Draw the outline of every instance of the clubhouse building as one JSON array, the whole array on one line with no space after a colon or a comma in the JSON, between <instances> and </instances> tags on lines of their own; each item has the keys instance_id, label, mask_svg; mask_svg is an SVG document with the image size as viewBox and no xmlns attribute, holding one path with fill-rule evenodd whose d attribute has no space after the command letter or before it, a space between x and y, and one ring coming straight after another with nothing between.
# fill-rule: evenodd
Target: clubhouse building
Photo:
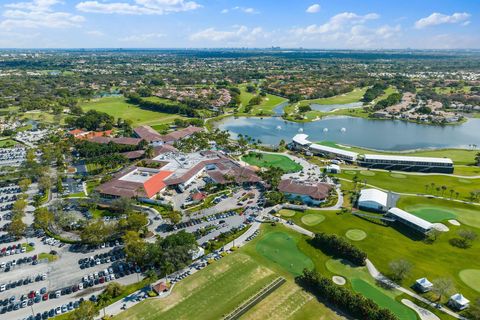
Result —
<instances>
[{"instance_id":1,"label":"clubhouse building","mask_svg":"<svg viewBox=\"0 0 480 320\"><path fill-rule=\"evenodd\" d=\"M317 206L326 201L330 194L331 190L333 190L333 186L329 184L323 183L312 182L304 181L299 182L291 179L285 179L280 182L278 188L280 192L284 193L287 199L294 201L299 201L306 205L313 206Z\"/></svg>"}]
</instances>

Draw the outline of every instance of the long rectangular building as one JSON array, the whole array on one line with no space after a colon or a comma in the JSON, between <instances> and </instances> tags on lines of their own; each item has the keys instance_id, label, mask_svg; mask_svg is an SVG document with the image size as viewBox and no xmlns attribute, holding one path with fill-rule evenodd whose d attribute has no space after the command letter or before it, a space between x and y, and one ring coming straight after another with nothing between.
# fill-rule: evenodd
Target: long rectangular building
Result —
<instances>
[{"instance_id":1,"label":"long rectangular building","mask_svg":"<svg viewBox=\"0 0 480 320\"><path fill-rule=\"evenodd\" d=\"M453 173L454 169L453 162L451 159L447 158L419 157L396 155L382 155L366 154L363 158L358 160L358 164L365 167L379 169L405 171L424 172Z\"/></svg>"},{"instance_id":2,"label":"long rectangular building","mask_svg":"<svg viewBox=\"0 0 480 320\"><path fill-rule=\"evenodd\" d=\"M307 150L316 155L328 156L336 158L350 162L355 162L359 154L354 152L337 148L322 145L313 143L308 140L308 135L304 134L296 134L292 139L292 145L294 149L299 150Z\"/></svg>"},{"instance_id":3,"label":"long rectangular building","mask_svg":"<svg viewBox=\"0 0 480 320\"><path fill-rule=\"evenodd\" d=\"M433 228L433 224L423 219L401 209L395 207L388 210L387 216L392 218L397 221L422 233L426 233Z\"/></svg>"}]
</instances>

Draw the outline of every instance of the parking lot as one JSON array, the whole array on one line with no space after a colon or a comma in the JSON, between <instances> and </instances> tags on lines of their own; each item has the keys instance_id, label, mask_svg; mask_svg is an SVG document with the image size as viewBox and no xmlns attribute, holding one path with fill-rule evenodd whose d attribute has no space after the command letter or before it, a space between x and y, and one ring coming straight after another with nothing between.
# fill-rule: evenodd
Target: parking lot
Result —
<instances>
[{"instance_id":1,"label":"parking lot","mask_svg":"<svg viewBox=\"0 0 480 320\"><path fill-rule=\"evenodd\" d=\"M26 149L22 147L15 147L11 148L0 148L0 166L19 166L25 161L26 157Z\"/></svg>"}]
</instances>

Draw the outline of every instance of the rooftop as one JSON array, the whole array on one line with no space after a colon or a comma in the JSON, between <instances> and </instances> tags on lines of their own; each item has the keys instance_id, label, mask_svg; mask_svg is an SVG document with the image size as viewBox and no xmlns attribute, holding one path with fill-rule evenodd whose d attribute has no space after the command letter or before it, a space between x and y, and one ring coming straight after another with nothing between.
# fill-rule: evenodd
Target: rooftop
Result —
<instances>
[{"instance_id":1,"label":"rooftop","mask_svg":"<svg viewBox=\"0 0 480 320\"><path fill-rule=\"evenodd\" d=\"M280 182L278 187L279 191L287 193L303 195L307 195L316 200L323 200L328 197L329 193L332 188L332 186L328 184L324 183L303 182L299 182L289 179L287 179Z\"/></svg>"},{"instance_id":2,"label":"rooftop","mask_svg":"<svg viewBox=\"0 0 480 320\"><path fill-rule=\"evenodd\" d=\"M411 156L395 155L383 155L365 154L365 156L364 156L366 160L381 160L396 161L419 162L438 163L449 164L453 164L452 160L448 158L444 158L424 157L415 157Z\"/></svg>"},{"instance_id":3,"label":"rooftop","mask_svg":"<svg viewBox=\"0 0 480 320\"><path fill-rule=\"evenodd\" d=\"M433 224L425 220L405 211L395 207L388 210L388 213L411 223L420 227L425 230L428 230L432 228Z\"/></svg>"},{"instance_id":4,"label":"rooftop","mask_svg":"<svg viewBox=\"0 0 480 320\"><path fill-rule=\"evenodd\" d=\"M376 202L380 204L385 207L387 206L388 200L388 195L386 192L380 191L381 190L370 188L372 189L362 189L360 192L359 202L371 201Z\"/></svg>"},{"instance_id":5,"label":"rooftop","mask_svg":"<svg viewBox=\"0 0 480 320\"><path fill-rule=\"evenodd\" d=\"M358 155L358 153L341 149L312 143L310 146L310 148L314 150L327 152L341 155L354 158L355 159Z\"/></svg>"}]
</instances>

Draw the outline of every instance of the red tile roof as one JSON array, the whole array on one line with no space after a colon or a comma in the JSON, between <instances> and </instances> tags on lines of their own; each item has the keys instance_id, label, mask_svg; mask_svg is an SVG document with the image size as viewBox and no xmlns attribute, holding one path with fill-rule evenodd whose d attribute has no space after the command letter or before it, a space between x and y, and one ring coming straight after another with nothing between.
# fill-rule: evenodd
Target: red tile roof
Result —
<instances>
[{"instance_id":1,"label":"red tile roof","mask_svg":"<svg viewBox=\"0 0 480 320\"><path fill-rule=\"evenodd\" d=\"M162 137L165 142L174 142L180 140L193 134L197 132L199 132L203 131L203 128L202 128L191 126L188 127L180 130L178 130L170 133Z\"/></svg>"},{"instance_id":2,"label":"red tile roof","mask_svg":"<svg viewBox=\"0 0 480 320\"><path fill-rule=\"evenodd\" d=\"M102 144L107 144L111 142L118 144L128 145L137 146L142 140L143 139L136 138L124 137L112 138L100 136L99 136L89 139L89 141Z\"/></svg>"},{"instance_id":3,"label":"red tile roof","mask_svg":"<svg viewBox=\"0 0 480 320\"><path fill-rule=\"evenodd\" d=\"M152 127L144 125L146 126L140 126L135 128L134 131L137 136L142 139L150 143L150 142L159 141L163 141L162 136L156 131L152 128Z\"/></svg>"},{"instance_id":4,"label":"red tile roof","mask_svg":"<svg viewBox=\"0 0 480 320\"><path fill-rule=\"evenodd\" d=\"M160 172L156 174L146 181L143 185L145 191L148 198L152 197L161 190L166 187L164 180L174 172L171 171L160 171Z\"/></svg>"},{"instance_id":5,"label":"red tile roof","mask_svg":"<svg viewBox=\"0 0 480 320\"><path fill-rule=\"evenodd\" d=\"M282 180L279 184L278 188L280 192L302 195L306 195L311 197L312 199L319 200L323 200L328 197L329 193L332 188L332 186L328 184L324 183L319 183L311 184L304 182L299 182L289 179L285 179L287 180Z\"/></svg>"}]
</instances>

